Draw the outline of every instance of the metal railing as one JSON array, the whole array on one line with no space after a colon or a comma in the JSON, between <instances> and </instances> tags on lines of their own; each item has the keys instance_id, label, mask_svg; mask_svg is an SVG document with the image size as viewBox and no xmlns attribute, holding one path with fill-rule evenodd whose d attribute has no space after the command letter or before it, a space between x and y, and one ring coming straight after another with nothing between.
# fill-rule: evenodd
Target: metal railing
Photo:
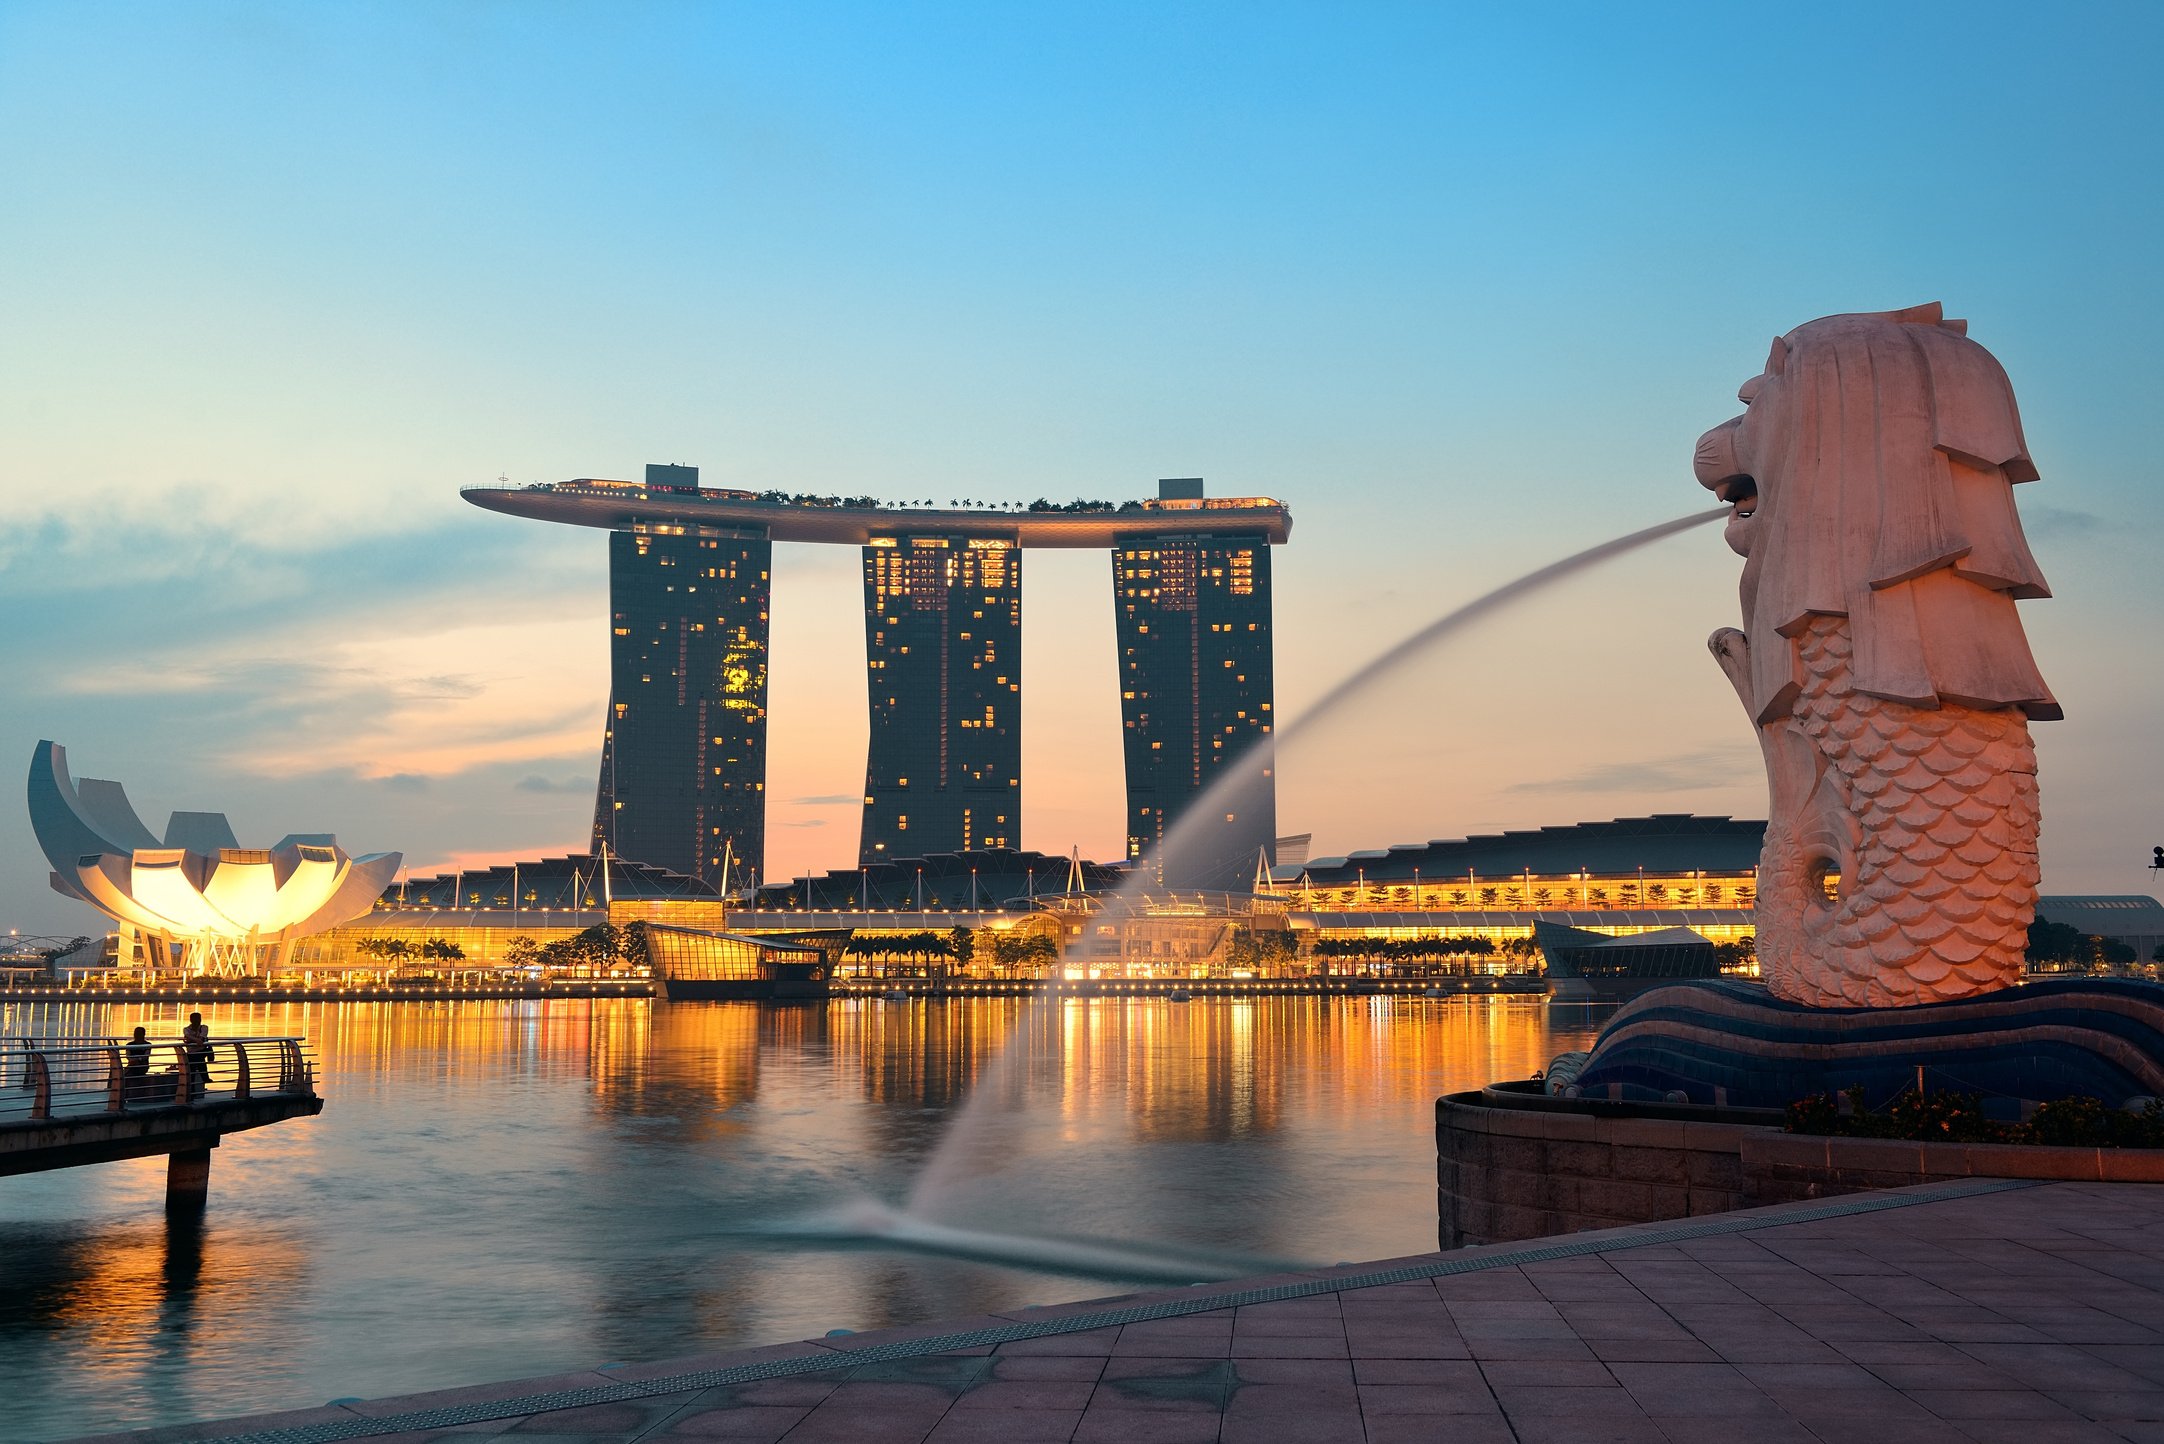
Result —
<instances>
[{"instance_id":1,"label":"metal railing","mask_svg":"<svg viewBox=\"0 0 2164 1444\"><path fill-rule=\"evenodd\" d=\"M195 1046L176 1036L139 1041L118 1038L54 1040L0 1037L0 1124L95 1118L149 1109L243 1100L266 1095L313 1096L316 1067L302 1037L215 1037Z\"/></svg>"}]
</instances>

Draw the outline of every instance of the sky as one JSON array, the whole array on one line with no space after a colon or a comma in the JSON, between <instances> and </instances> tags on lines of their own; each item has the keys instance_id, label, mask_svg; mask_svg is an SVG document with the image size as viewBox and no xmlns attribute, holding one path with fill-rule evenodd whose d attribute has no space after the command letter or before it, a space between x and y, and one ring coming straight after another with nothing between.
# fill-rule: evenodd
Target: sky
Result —
<instances>
[{"instance_id":1,"label":"sky","mask_svg":"<svg viewBox=\"0 0 2164 1444\"><path fill-rule=\"evenodd\" d=\"M59 739L79 775L121 778L154 829L173 808L227 810L245 843L323 829L414 868L584 850L606 693L606 541L597 533L481 513L457 488L699 465L708 484L982 501L1145 496L1167 475L1287 502L1295 530L1275 558L1278 714L1291 721L1405 632L1557 556L1705 506L1688 461L1778 334L1818 315L1943 301L2008 368L2043 479L2018 494L2055 598L2023 604L2032 644L2068 718L2038 727L2047 891L2149 891L2148 846L2164 841L2154 574L2164 528L2155 472L2164 9L2153 5L1059 4L0 4L0 762ZM1280 825L1331 851L1664 810L1763 816L1764 784L1749 728L1702 642L1736 617L1737 559L1701 528L1563 585L1494 619L1309 731L1281 760ZM776 546L768 877L853 864L865 734L861 579L853 550ZM1123 822L1108 559L1094 553L1031 552L1025 566L1023 845L1116 858ZM0 799L0 927L72 934L94 918L51 892L21 805Z\"/></svg>"}]
</instances>

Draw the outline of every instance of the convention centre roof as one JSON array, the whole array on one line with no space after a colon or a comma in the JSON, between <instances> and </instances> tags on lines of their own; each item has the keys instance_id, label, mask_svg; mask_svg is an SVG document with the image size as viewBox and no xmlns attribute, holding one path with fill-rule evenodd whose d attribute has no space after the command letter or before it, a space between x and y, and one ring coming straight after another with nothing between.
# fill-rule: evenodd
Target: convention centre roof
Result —
<instances>
[{"instance_id":1,"label":"convention centre roof","mask_svg":"<svg viewBox=\"0 0 2164 1444\"><path fill-rule=\"evenodd\" d=\"M719 896L712 886L697 878L611 856L605 860L594 855L567 855L420 877L385 888L376 906L380 909L512 907L515 881L518 906L525 909L571 909L600 907L605 899L628 901L667 899L713 899Z\"/></svg>"},{"instance_id":2,"label":"convention centre roof","mask_svg":"<svg viewBox=\"0 0 2164 1444\"><path fill-rule=\"evenodd\" d=\"M1649 874L1748 872L1757 866L1765 822L1688 814L1658 814L1646 817L1548 827L1397 846L1311 861L1303 871L1314 886L1331 886L1411 880L1416 870L1423 881L1439 881L1471 872L1478 878L1505 878L1526 872L1553 877L1581 871L1613 877L1642 869Z\"/></svg>"},{"instance_id":3,"label":"convention centre roof","mask_svg":"<svg viewBox=\"0 0 2164 1444\"><path fill-rule=\"evenodd\" d=\"M1027 849L983 849L886 860L759 887L757 906L768 909L803 908L838 911L973 908L1025 905L1032 897L1047 897L1071 891L1095 892L1116 887L1127 875L1123 869Z\"/></svg>"}]
</instances>

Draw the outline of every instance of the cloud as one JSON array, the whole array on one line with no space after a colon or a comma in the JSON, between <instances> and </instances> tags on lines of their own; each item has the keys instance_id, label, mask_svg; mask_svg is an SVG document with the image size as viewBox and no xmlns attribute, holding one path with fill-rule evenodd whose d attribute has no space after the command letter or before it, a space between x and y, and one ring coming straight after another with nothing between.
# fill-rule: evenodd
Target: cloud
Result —
<instances>
[{"instance_id":1,"label":"cloud","mask_svg":"<svg viewBox=\"0 0 2164 1444\"><path fill-rule=\"evenodd\" d=\"M412 773L395 773L375 779L381 786L392 792L412 794L426 791L429 785L428 778Z\"/></svg>"},{"instance_id":2,"label":"cloud","mask_svg":"<svg viewBox=\"0 0 2164 1444\"><path fill-rule=\"evenodd\" d=\"M582 839L571 842L538 843L530 847L510 849L483 849L440 851L418 861L409 856L401 872L408 880L448 874L454 872L532 863L558 857L591 856L588 842Z\"/></svg>"},{"instance_id":3,"label":"cloud","mask_svg":"<svg viewBox=\"0 0 2164 1444\"><path fill-rule=\"evenodd\" d=\"M1740 780L1739 773L1747 775L1757 756L1747 747L1736 745L1674 755L1666 758L1601 764L1564 777L1514 783L1504 790L1516 794L1541 794L1703 791L1731 786Z\"/></svg>"},{"instance_id":4,"label":"cloud","mask_svg":"<svg viewBox=\"0 0 2164 1444\"><path fill-rule=\"evenodd\" d=\"M825 794L794 798L789 801L791 806L853 806L862 804L862 797L858 794Z\"/></svg>"},{"instance_id":5,"label":"cloud","mask_svg":"<svg viewBox=\"0 0 2164 1444\"><path fill-rule=\"evenodd\" d=\"M2025 534L2032 540L2047 540L2063 537L2082 537L2095 535L2106 530L2105 518L2092 513L2075 509L2045 506L2026 506L2021 509L2021 520Z\"/></svg>"},{"instance_id":6,"label":"cloud","mask_svg":"<svg viewBox=\"0 0 2164 1444\"><path fill-rule=\"evenodd\" d=\"M519 779L513 786L516 791L544 794L581 794L594 790L593 780L580 778L553 779L537 774L530 774Z\"/></svg>"},{"instance_id":7,"label":"cloud","mask_svg":"<svg viewBox=\"0 0 2164 1444\"><path fill-rule=\"evenodd\" d=\"M811 828L823 827L827 825L827 819L810 819L808 820L784 821L779 825L786 827Z\"/></svg>"}]
</instances>

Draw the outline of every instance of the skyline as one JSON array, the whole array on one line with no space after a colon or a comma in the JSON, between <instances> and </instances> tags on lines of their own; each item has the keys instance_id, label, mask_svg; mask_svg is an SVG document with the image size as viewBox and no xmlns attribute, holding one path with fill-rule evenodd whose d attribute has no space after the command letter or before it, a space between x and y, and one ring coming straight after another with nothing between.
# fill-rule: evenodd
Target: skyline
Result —
<instances>
[{"instance_id":1,"label":"skyline","mask_svg":"<svg viewBox=\"0 0 2164 1444\"><path fill-rule=\"evenodd\" d=\"M2164 684L2140 659L2163 516L2140 423L2164 293L2140 243L2158 219L2159 100L2145 79L2164 21L2132 5L2051 18L1998 7L1919 7L1892 17L1753 16L1746 71L1738 22L1709 10L1584 13L1570 43L1509 14L935 10L895 16L419 12L21 7L0 14L0 179L17 200L0 223L0 288L17 342L0 355L0 590L12 614L0 735L18 758L52 736L93 776L129 778L146 812L222 805L248 836L326 825L353 851L403 849L417 873L467 858L560 855L587 836L608 682L605 543L463 512L458 487L697 464L711 485L1003 501L1142 496L1164 475L1285 501L1301 529L1276 562L1278 708L1290 721L1365 658L1449 607L1572 550L1702 506L1689 454L1779 333L1817 315L1942 300L2007 365L2044 478L2018 494L2054 598L2021 610L2066 720L2039 726L2046 892L2142 891L2164 766L2147 740ZM1393 697L1372 732L1281 759L1280 832L1316 831L1316 854L1665 810L1764 815L1752 738L1701 642L1735 617L1736 558L1697 530L1510 613ZM769 877L849 863L865 749L859 560L786 543L776 547ZM1033 557L1024 629L1022 846L1113 859L1122 851L1117 660L1100 556ZM49 891L21 808L0 823L0 926L68 932L89 918ZM1801 109L1760 97L1802 75L1821 102ZM1589 736L1575 708L1589 694L1620 702Z\"/></svg>"}]
</instances>

